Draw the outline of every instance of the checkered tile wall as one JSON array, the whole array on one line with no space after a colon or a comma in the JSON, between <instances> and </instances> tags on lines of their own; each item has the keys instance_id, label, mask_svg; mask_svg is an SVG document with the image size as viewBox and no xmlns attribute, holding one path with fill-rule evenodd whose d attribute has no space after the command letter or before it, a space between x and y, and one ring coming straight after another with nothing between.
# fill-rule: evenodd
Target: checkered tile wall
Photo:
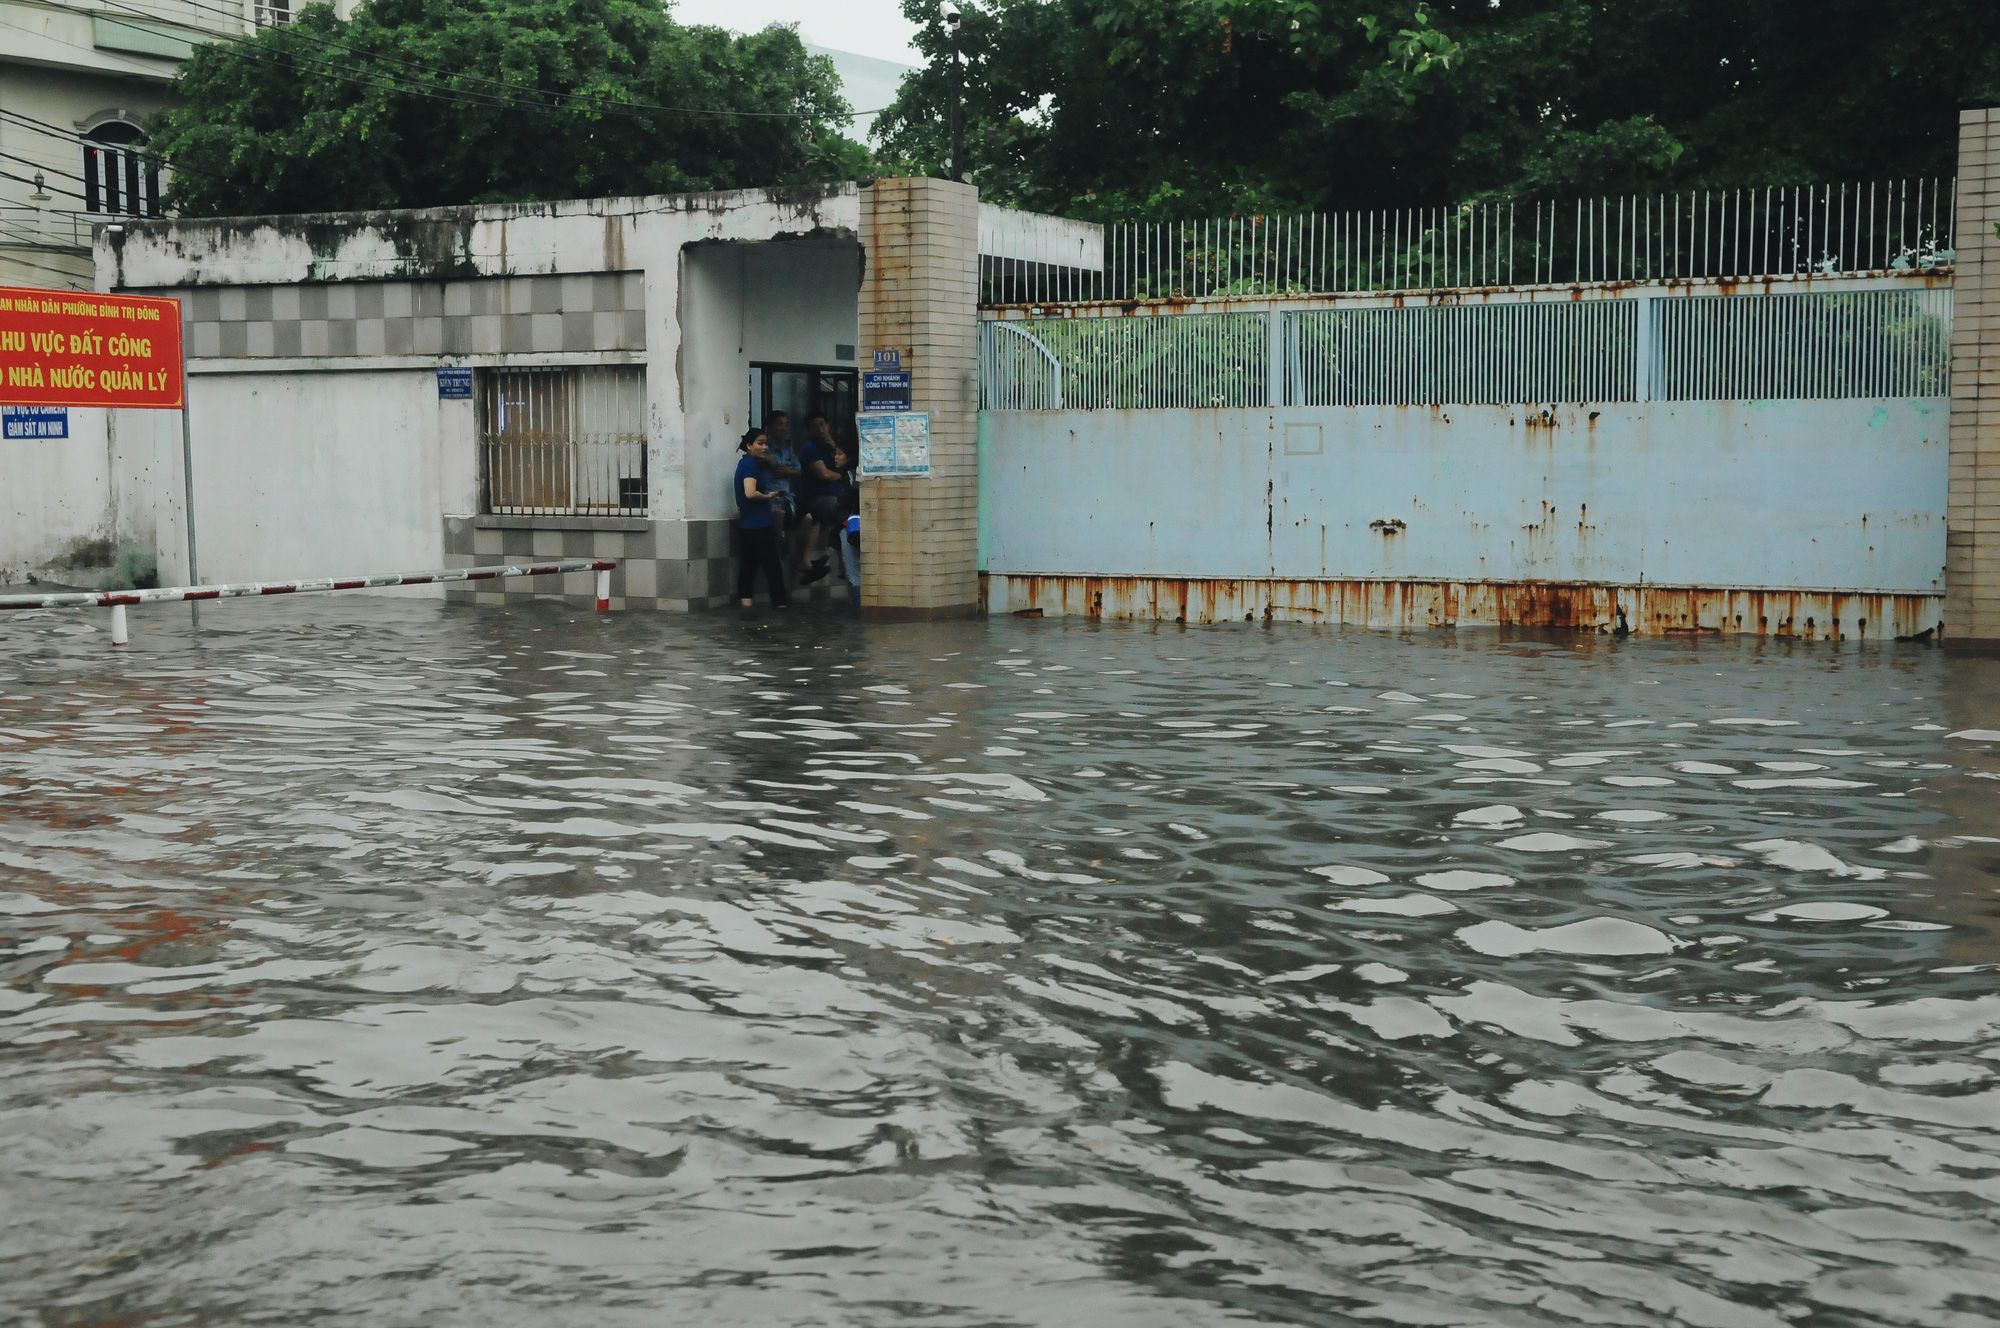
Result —
<instances>
[{"instance_id":1,"label":"checkered tile wall","mask_svg":"<svg viewBox=\"0 0 2000 1328\"><path fill-rule=\"evenodd\" d=\"M631 272L497 278L441 282L358 282L272 286L231 286L142 292L181 298L186 345L193 358L236 358L499 354L645 350L644 274Z\"/></svg>"}]
</instances>

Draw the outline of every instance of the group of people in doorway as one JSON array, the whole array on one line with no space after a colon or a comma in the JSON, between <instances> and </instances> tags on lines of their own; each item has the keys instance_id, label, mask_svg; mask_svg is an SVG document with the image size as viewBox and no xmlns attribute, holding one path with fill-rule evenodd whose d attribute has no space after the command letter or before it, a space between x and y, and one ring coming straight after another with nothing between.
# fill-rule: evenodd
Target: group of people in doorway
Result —
<instances>
[{"instance_id":1,"label":"group of people in doorway","mask_svg":"<svg viewBox=\"0 0 2000 1328\"><path fill-rule=\"evenodd\" d=\"M831 560L837 558L856 603L860 593L860 544L859 497L854 450L834 437L826 416L814 413L805 420L806 441L795 445L789 415L774 410L764 426L747 429L739 444L740 457L732 483L739 513L740 551L736 594L741 608L754 605L755 578L762 573L772 605L785 608L789 601L789 584L809 585L831 575Z\"/></svg>"}]
</instances>

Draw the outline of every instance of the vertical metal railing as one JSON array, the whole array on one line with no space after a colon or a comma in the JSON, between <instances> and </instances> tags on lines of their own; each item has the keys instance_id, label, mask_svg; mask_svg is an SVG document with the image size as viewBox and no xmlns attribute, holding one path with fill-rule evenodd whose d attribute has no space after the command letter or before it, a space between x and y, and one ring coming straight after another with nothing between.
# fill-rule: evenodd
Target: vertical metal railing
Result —
<instances>
[{"instance_id":1,"label":"vertical metal railing","mask_svg":"<svg viewBox=\"0 0 2000 1328\"><path fill-rule=\"evenodd\" d=\"M1662 280L1929 271L1954 262L1955 180L1921 179L1696 191L1565 200L1514 200L1438 207L1108 224L1099 251L1077 258L1072 237L1052 240L1044 257L981 257L981 303L996 305L1193 299Z\"/></svg>"},{"instance_id":2,"label":"vertical metal railing","mask_svg":"<svg viewBox=\"0 0 2000 1328\"><path fill-rule=\"evenodd\" d=\"M1711 280L1703 288L1598 283L1578 298L1495 291L1465 303L1453 293L1417 301L1366 296L1272 301L1256 312L1079 310L1072 315L990 318L981 321L980 402L988 410L1174 409L1391 405L1529 405L1656 400L1789 400L1843 398L1936 398L1950 395L1953 290L1942 281L1875 277L1820 279L1766 293Z\"/></svg>"},{"instance_id":3,"label":"vertical metal railing","mask_svg":"<svg viewBox=\"0 0 2000 1328\"><path fill-rule=\"evenodd\" d=\"M476 379L483 504L488 513L533 515L646 514L649 506L646 453L644 368L639 366L482 369Z\"/></svg>"}]
</instances>

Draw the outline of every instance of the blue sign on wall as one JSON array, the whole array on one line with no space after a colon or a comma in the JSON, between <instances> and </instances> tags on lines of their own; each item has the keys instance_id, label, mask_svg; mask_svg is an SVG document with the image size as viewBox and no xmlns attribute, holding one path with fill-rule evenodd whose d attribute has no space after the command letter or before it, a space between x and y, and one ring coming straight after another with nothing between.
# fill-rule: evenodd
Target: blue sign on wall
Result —
<instances>
[{"instance_id":1,"label":"blue sign on wall","mask_svg":"<svg viewBox=\"0 0 2000 1328\"><path fill-rule=\"evenodd\" d=\"M911 409L911 372L899 371L865 371L861 376L862 412L905 412Z\"/></svg>"},{"instance_id":2,"label":"blue sign on wall","mask_svg":"<svg viewBox=\"0 0 2000 1328\"><path fill-rule=\"evenodd\" d=\"M874 367L878 370L895 370L900 368L900 349L879 349L873 352Z\"/></svg>"},{"instance_id":3,"label":"blue sign on wall","mask_svg":"<svg viewBox=\"0 0 2000 1328\"><path fill-rule=\"evenodd\" d=\"M469 367L440 367L437 371L438 394L440 399L471 399L473 395L473 370Z\"/></svg>"},{"instance_id":4,"label":"blue sign on wall","mask_svg":"<svg viewBox=\"0 0 2000 1328\"><path fill-rule=\"evenodd\" d=\"M69 416L67 407L53 406L0 406L0 432L7 440L48 439L67 439L69 435Z\"/></svg>"}]
</instances>

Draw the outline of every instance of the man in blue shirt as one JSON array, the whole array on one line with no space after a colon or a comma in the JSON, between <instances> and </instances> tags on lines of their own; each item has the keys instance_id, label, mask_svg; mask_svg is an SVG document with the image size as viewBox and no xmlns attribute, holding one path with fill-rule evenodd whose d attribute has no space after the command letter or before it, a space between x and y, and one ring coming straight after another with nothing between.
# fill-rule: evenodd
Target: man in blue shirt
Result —
<instances>
[{"instance_id":1,"label":"man in blue shirt","mask_svg":"<svg viewBox=\"0 0 2000 1328\"><path fill-rule=\"evenodd\" d=\"M767 468L769 445L764 431L753 428L747 431L738 446L742 455L734 472L733 489L739 513L739 538L740 542L737 595L741 608L754 606L754 577L759 570L763 572L773 606L781 608L788 605L780 543L772 512L775 495Z\"/></svg>"}]
</instances>

